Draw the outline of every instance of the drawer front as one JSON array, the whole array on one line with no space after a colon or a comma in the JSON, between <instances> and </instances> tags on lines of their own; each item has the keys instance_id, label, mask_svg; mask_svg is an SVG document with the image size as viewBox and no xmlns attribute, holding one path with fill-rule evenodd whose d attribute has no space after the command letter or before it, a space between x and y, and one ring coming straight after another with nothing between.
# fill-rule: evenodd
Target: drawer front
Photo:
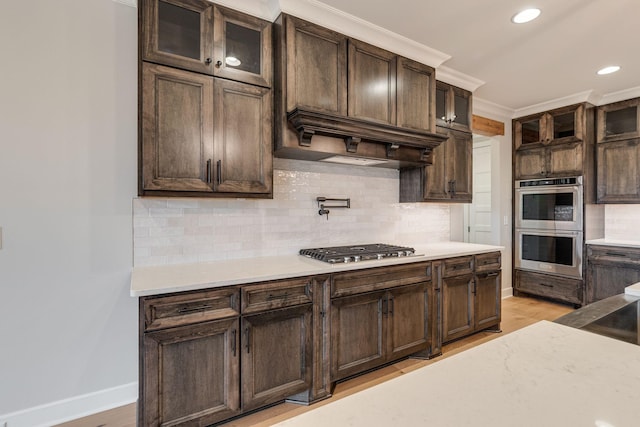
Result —
<instances>
[{"instance_id":1,"label":"drawer front","mask_svg":"<svg viewBox=\"0 0 640 427\"><path fill-rule=\"evenodd\" d=\"M331 291L331 297L339 297L384 289L423 282L431 280L432 270L431 262L422 262L393 266L388 266L335 274L332 276Z\"/></svg>"},{"instance_id":2,"label":"drawer front","mask_svg":"<svg viewBox=\"0 0 640 427\"><path fill-rule=\"evenodd\" d=\"M582 304L583 298L583 281L578 279L573 279L530 272L520 270L516 270L515 289L523 292L545 297L557 299L576 304Z\"/></svg>"},{"instance_id":3,"label":"drawer front","mask_svg":"<svg viewBox=\"0 0 640 427\"><path fill-rule=\"evenodd\" d=\"M171 327L197 323L239 315L239 289L234 287L220 289L183 293L169 296L155 297L144 297L141 302L145 318L145 331L149 331Z\"/></svg>"},{"instance_id":4,"label":"drawer front","mask_svg":"<svg viewBox=\"0 0 640 427\"><path fill-rule=\"evenodd\" d=\"M308 277L284 280L244 286L241 291L242 297L242 307L241 312L244 314L288 307L304 304L312 302L312 279Z\"/></svg>"},{"instance_id":5,"label":"drawer front","mask_svg":"<svg viewBox=\"0 0 640 427\"><path fill-rule=\"evenodd\" d=\"M475 255L475 270L477 273L484 272L499 270L501 269L501 252L492 252L491 253L481 254Z\"/></svg>"},{"instance_id":6,"label":"drawer front","mask_svg":"<svg viewBox=\"0 0 640 427\"><path fill-rule=\"evenodd\" d=\"M454 258L444 259L442 263L442 277L444 278L462 275L467 274L472 274L474 270L474 256L463 256Z\"/></svg>"},{"instance_id":7,"label":"drawer front","mask_svg":"<svg viewBox=\"0 0 640 427\"><path fill-rule=\"evenodd\" d=\"M591 262L614 263L634 264L640 266L640 249L627 247L614 247L590 245L588 247L588 260Z\"/></svg>"}]
</instances>

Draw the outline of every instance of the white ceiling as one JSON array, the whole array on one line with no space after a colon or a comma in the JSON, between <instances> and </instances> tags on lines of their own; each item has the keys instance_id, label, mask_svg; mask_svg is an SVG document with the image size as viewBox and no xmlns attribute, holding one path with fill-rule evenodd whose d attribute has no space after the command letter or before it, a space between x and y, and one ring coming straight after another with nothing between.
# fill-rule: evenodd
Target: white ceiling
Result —
<instances>
[{"instance_id":1,"label":"white ceiling","mask_svg":"<svg viewBox=\"0 0 640 427\"><path fill-rule=\"evenodd\" d=\"M320 0L325 4L451 56L444 66L485 82L474 92L474 96L515 111L562 98L579 96L596 103L602 96L640 87L640 0L449 0L445 1L423 0ZM512 24L510 20L515 13L529 6L539 7L543 12L537 20L521 25ZM621 65L621 71L607 76L597 76L596 70L611 64Z\"/></svg>"}]
</instances>

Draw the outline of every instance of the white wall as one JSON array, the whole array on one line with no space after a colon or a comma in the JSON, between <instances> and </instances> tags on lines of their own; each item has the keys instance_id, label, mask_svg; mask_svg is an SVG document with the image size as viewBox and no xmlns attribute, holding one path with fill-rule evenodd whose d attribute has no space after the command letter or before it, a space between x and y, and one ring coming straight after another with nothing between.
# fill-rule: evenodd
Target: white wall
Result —
<instances>
[{"instance_id":1,"label":"white wall","mask_svg":"<svg viewBox=\"0 0 640 427\"><path fill-rule=\"evenodd\" d=\"M137 380L137 301L129 296L129 280L132 263L131 200L136 193L137 119L137 9L109 0L35 0L4 3L0 15L0 51L3 57L0 84L0 225L4 233L0 254L0 422L7 420L9 426L37 424L35 418L27 423L28 414L14 412L114 387L112 396L129 396ZM65 418L64 410L55 416Z\"/></svg>"}]
</instances>

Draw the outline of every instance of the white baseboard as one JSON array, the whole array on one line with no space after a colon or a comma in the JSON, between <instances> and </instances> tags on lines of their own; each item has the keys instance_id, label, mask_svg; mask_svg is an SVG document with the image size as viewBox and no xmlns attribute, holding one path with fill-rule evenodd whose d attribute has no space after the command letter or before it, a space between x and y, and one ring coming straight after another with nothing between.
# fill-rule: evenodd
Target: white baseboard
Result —
<instances>
[{"instance_id":1,"label":"white baseboard","mask_svg":"<svg viewBox=\"0 0 640 427\"><path fill-rule=\"evenodd\" d=\"M132 403L136 402L138 395L138 382L131 383L58 401L7 414L0 415L0 427L48 427Z\"/></svg>"},{"instance_id":2,"label":"white baseboard","mask_svg":"<svg viewBox=\"0 0 640 427\"><path fill-rule=\"evenodd\" d=\"M503 288L501 291L501 295L502 299L504 299L513 296L513 288L511 287L507 288Z\"/></svg>"}]
</instances>

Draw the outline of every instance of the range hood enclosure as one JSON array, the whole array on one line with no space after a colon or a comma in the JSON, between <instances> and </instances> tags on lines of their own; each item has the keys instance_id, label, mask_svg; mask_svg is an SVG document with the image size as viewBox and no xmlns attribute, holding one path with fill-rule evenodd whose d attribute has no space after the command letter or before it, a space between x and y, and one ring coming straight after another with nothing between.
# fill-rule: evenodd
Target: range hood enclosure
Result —
<instances>
[{"instance_id":1,"label":"range hood enclosure","mask_svg":"<svg viewBox=\"0 0 640 427\"><path fill-rule=\"evenodd\" d=\"M432 163L432 151L447 138L435 132L435 70L375 47L350 39L343 35L283 13L274 24L275 45L275 132L274 155L278 157L308 160L327 160L335 156L380 160L371 164L379 167L396 168L425 166ZM365 91L366 85L358 83L358 75L352 66L351 74L347 74L347 58L355 58L363 55L363 63L369 60L369 56L382 65L380 69L385 76L382 94ZM382 111L383 119L370 119L359 110L366 101L373 109ZM419 103L420 126L396 126L412 119L409 115L418 116L417 111L411 107L411 102ZM418 92L408 93L416 87L421 88ZM363 54L356 49L364 47Z\"/></svg>"}]
</instances>

